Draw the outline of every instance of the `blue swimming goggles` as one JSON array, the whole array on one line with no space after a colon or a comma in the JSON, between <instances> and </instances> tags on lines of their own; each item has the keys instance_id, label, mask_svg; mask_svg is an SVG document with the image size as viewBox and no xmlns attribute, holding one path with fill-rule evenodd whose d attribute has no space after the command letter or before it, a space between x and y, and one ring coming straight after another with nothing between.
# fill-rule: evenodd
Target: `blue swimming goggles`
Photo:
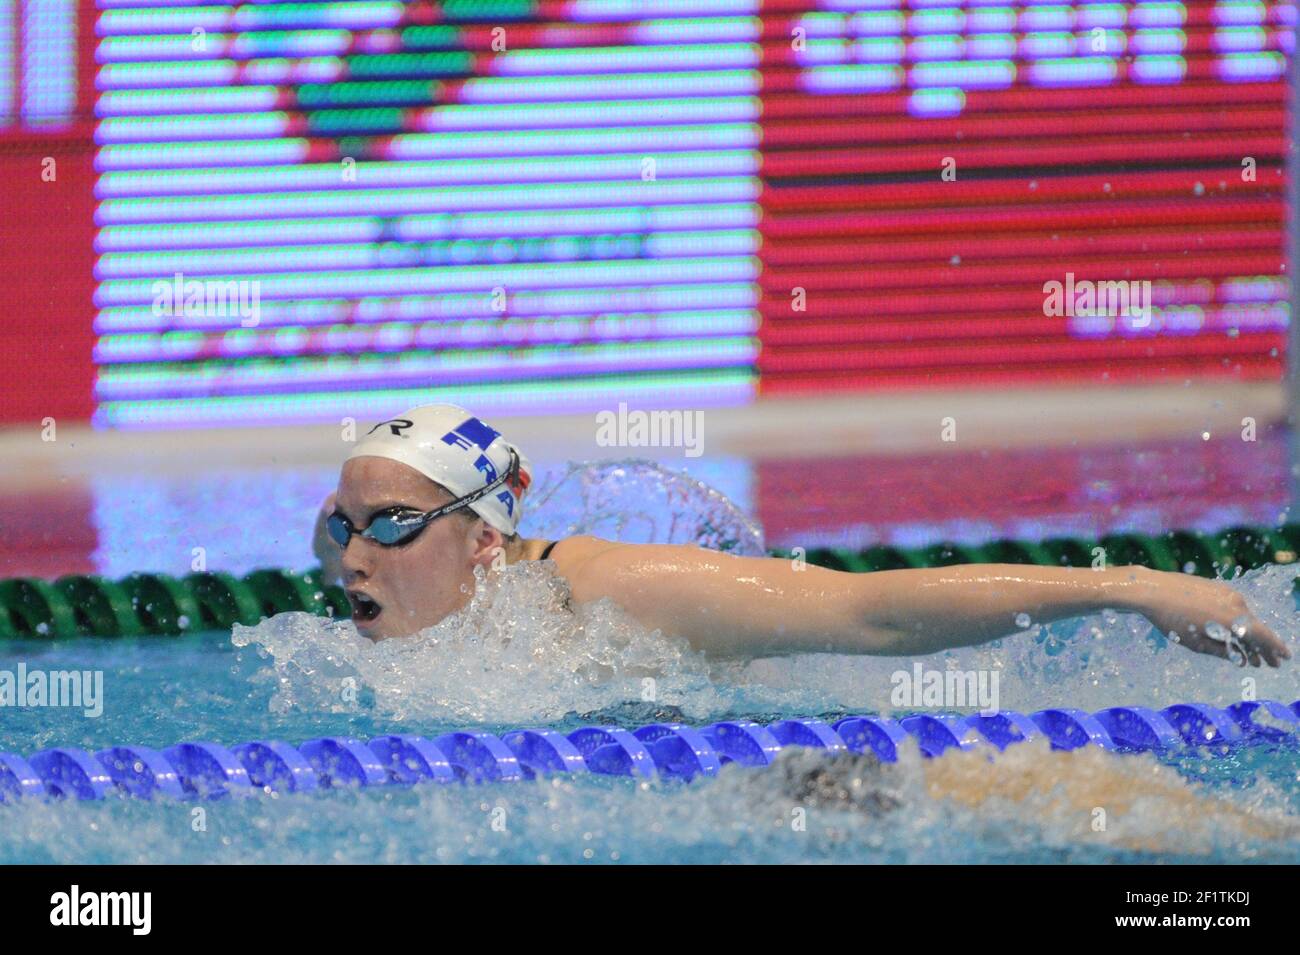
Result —
<instances>
[{"instance_id":1,"label":"blue swimming goggles","mask_svg":"<svg viewBox=\"0 0 1300 955\"><path fill-rule=\"evenodd\" d=\"M394 547L410 542L431 522L478 500L510 480L520 467L519 455L510 447L510 463L504 473L483 487L434 510L423 513L400 505L375 513L364 530L358 530L346 516L336 509L326 520L326 528L332 540L345 550L354 534L374 541L384 547Z\"/></svg>"}]
</instances>

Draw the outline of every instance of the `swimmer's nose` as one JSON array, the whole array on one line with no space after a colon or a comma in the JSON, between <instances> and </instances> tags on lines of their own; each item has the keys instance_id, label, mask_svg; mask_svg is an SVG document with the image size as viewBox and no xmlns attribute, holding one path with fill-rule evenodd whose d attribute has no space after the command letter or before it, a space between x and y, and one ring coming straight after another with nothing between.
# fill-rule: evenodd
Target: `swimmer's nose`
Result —
<instances>
[{"instance_id":1,"label":"swimmer's nose","mask_svg":"<svg viewBox=\"0 0 1300 955\"><path fill-rule=\"evenodd\" d=\"M371 568L371 557L368 553L367 541L355 534L349 541L342 554L341 565L350 581L358 575L369 576Z\"/></svg>"}]
</instances>

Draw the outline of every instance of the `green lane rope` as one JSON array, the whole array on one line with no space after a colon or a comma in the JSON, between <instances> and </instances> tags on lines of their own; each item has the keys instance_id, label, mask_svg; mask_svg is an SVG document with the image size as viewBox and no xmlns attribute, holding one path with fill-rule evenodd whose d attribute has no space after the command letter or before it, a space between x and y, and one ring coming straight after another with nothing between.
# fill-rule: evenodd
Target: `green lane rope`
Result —
<instances>
[{"instance_id":1,"label":"green lane rope","mask_svg":"<svg viewBox=\"0 0 1300 955\"><path fill-rule=\"evenodd\" d=\"M322 616L348 617L351 613L343 589L335 585L321 586L319 568L301 574L277 569L259 569L240 578L221 572L193 573L181 578L159 573L134 573L116 581L93 575L69 575L51 581L35 578L0 579L0 638L47 639L70 637L174 636L199 631L227 631L236 623L251 625L283 611L303 611ZM789 550L769 551L774 556L852 572L988 563L1030 564L1086 568L1103 559L1105 566L1141 565L1209 577L1226 577L1267 563L1294 564L1300 551L1300 523L1276 528L1237 526L1209 535L1186 530L1154 535L1131 533L1106 535L1099 539L1053 538L1038 542L1003 539L977 546L946 542L916 549L879 545L863 549L815 548L799 555Z\"/></svg>"}]
</instances>

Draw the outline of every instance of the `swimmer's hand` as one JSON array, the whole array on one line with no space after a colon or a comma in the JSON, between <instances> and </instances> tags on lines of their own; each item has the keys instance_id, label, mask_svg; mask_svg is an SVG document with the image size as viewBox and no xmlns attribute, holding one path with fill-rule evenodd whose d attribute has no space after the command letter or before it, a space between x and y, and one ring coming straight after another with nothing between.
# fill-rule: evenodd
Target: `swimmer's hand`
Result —
<instances>
[{"instance_id":1,"label":"swimmer's hand","mask_svg":"<svg viewBox=\"0 0 1300 955\"><path fill-rule=\"evenodd\" d=\"M1265 624L1252 614L1242 596L1223 582L1184 574L1129 568L1138 572L1139 591L1135 593L1131 608L1140 612L1159 630L1172 640L1194 651L1231 659L1242 665L1277 667L1292 655L1285 643Z\"/></svg>"},{"instance_id":2,"label":"swimmer's hand","mask_svg":"<svg viewBox=\"0 0 1300 955\"><path fill-rule=\"evenodd\" d=\"M323 503L317 517L313 533L312 550L322 567L322 584L341 584L343 575L342 560L342 550L329 536L325 526L326 517L334 510L335 494L331 493Z\"/></svg>"}]
</instances>

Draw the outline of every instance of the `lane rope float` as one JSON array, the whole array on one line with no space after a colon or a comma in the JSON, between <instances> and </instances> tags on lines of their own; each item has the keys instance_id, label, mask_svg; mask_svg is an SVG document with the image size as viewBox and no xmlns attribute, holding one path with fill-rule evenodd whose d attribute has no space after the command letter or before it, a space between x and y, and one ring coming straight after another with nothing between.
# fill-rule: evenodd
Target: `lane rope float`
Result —
<instances>
[{"instance_id":1,"label":"lane rope float","mask_svg":"<svg viewBox=\"0 0 1300 955\"><path fill-rule=\"evenodd\" d=\"M884 762L897 762L900 748L914 741L925 758L937 758L949 751L1001 751L1030 739L1046 739L1056 751L1093 746L1116 753L1196 751L1220 757L1250 745L1300 746L1300 702L1246 701L1223 708L1201 703L1174 704L1158 711L1140 706L1117 706L1091 713L1071 708L1050 708L1027 714L1009 711L986 715L915 714L898 719L852 714L829 723L817 718L785 719L766 725L744 720L722 721L698 728L676 723L656 723L630 730L614 726L588 726L566 733L544 728L518 729L499 736L475 730L457 730L432 739L410 734L381 735L367 742L347 737L322 737L294 746L279 740L254 740L230 748L208 741L184 741L161 751L138 745L112 746L94 753L74 748L49 748L29 757L0 751L0 804L37 800L102 800L109 798L204 800L250 796L260 792L290 793L334 789L435 784L519 782L553 774L590 774L681 780L716 776L728 762L756 768L769 765L786 747L814 747L832 754L871 753Z\"/></svg>"},{"instance_id":2,"label":"lane rope float","mask_svg":"<svg viewBox=\"0 0 1300 955\"><path fill-rule=\"evenodd\" d=\"M278 569L258 569L240 578L224 572L199 572L177 578L163 573L134 573L115 581L96 575L67 575L52 581L29 577L0 580L0 638L50 639L76 637L173 636L202 631L229 631L234 624L254 625L264 618L288 611L302 611L324 616L349 617L350 608L342 587L320 584L320 567L301 573ZM769 555L852 572L995 562L1090 568L1102 553L1107 567L1138 564L1161 570L1190 573L1209 578L1225 577L1266 564L1294 564L1300 551L1300 522L1276 528L1237 526L1215 533L1172 531L1161 535L1113 534L1094 539L1062 537L1035 542L1004 539L976 546L946 542L916 549L879 545L860 550L816 547L798 555L789 550L771 550Z\"/></svg>"}]
</instances>

